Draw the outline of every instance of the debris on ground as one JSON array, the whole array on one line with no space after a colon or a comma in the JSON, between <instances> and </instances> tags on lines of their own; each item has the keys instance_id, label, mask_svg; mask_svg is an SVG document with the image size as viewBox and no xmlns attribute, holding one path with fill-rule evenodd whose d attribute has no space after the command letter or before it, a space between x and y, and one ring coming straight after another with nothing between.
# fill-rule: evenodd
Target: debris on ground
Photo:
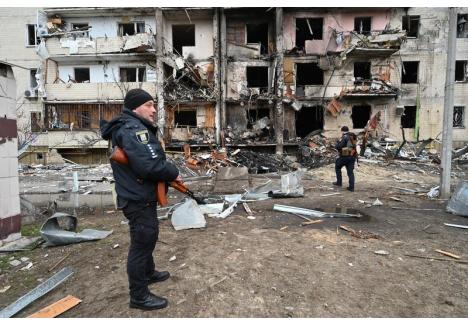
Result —
<instances>
[{"instance_id":1,"label":"debris on ground","mask_svg":"<svg viewBox=\"0 0 468 326\"><path fill-rule=\"evenodd\" d=\"M46 240L46 246L50 246L71 244L86 241L90 241L103 239L110 235L114 231L103 231L91 229L85 229L79 233L76 233L77 224L77 220L76 216L64 213L57 212L48 219L42 226L40 232L43 239Z\"/></svg>"},{"instance_id":2,"label":"debris on ground","mask_svg":"<svg viewBox=\"0 0 468 326\"><path fill-rule=\"evenodd\" d=\"M468 182L464 181L461 181L453 193L447 205L446 210L451 213L457 215L468 217Z\"/></svg>"},{"instance_id":3,"label":"debris on ground","mask_svg":"<svg viewBox=\"0 0 468 326\"><path fill-rule=\"evenodd\" d=\"M458 255L456 255L452 253L438 249L435 250L435 251L443 255L451 257L456 259L460 259L461 257Z\"/></svg>"},{"instance_id":4,"label":"debris on ground","mask_svg":"<svg viewBox=\"0 0 468 326\"><path fill-rule=\"evenodd\" d=\"M53 318L69 310L77 305L83 301L71 295L69 295L64 298L40 310L33 314L26 317L27 318Z\"/></svg>"},{"instance_id":5,"label":"debris on ground","mask_svg":"<svg viewBox=\"0 0 468 326\"><path fill-rule=\"evenodd\" d=\"M182 203L176 207L172 213L171 222L175 230L182 230L196 228L204 228L206 225L206 221L201 210L195 200L187 198Z\"/></svg>"},{"instance_id":6,"label":"debris on ground","mask_svg":"<svg viewBox=\"0 0 468 326\"><path fill-rule=\"evenodd\" d=\"M49 292L69 278L74 272L70 267L66 267L60 271L44 282L2 310L0 312L0 318L8 318L13 316L23 309L31 303Z\"/></svg>"},{"instance_id":7,"label":"debris on ground","mask_svg":"<svg viewBox=\"0 0 468 326\"><path fill-rule=\"evenodd\" d=\"M378 250L373 252L376 254L379 255L389 255L389 252L384 250Z\"/></svg>"},{"instance_id":8,"label":"debris on ground","mask_svg":"<svg viewBox=\"0 0 468 326\"><path fill-rule=\"evenodd\" d=\"M363 230L356 231L353 229L345 225L340 225L339 228L344 230L354 237L362 239L379 239L379 236L376 234L366 231L361 231Z\"/></svg>"}]
</instances>

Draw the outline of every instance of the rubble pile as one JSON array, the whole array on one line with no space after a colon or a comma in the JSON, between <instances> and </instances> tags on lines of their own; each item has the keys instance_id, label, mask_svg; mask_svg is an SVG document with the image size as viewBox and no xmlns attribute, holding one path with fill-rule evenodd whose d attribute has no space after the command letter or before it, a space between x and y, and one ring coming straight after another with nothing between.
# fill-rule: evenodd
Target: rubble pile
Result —
<instances>
[{"instance_id":1,"label":"rubble pile","mask_svg":"<svg viewBox=\"0 0 468 326\"><path fill-rule=\"evenodd\" d=\"M311 169L320 167L334 162L337 156L337 152L332 143L326 138L320 134L318 134L311 137L305 137L307 145L302 145L298 151L299 162L305 167Z\"/></svg>"},{"instance_id":2,"label":"rubble pile","mask_svg":"<svg viewBox=\"0 0 468 326\"><path fill-rule=\"evenodd\" d=\"M225 141L230 144L252 144L258 142L265 142L274 141L274 132L273 127L269 118L267 117L263 117L254 123L251 129L247 130L241 131L235 129L230 126L227 127Z\"/></svg>"}]
</instances>

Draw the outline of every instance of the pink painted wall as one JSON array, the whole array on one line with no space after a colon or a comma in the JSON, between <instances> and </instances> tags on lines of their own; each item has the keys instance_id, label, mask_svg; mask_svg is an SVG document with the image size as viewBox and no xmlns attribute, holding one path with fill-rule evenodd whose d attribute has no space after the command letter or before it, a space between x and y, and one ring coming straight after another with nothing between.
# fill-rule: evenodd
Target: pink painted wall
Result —
<instances>
[{"instance_id":1,"label":"pink painted wall","mask_svg":"<svg viewBox=\"0 0 468 326\"><path fill-rule=\"evenodd\" d=\"M295 45L295 18L307 18L324 17L323 36L322 40L314 40L306 41L306 53L315 54L325 54L327 50L335 50L337 46L336 43L332 37L334 29L339 32L344 32L344 36L349 35L349 32L354 29L354 17L372 17L371 24L371 30L383 30L390 21L390 11L387 9L377 10L379 9L371 11L357 11L331 13L329 12L306 12L286 13L284 16L283 26L284 34L284 44L285 50L291 50Z\"/></svg>"}]
</instances>

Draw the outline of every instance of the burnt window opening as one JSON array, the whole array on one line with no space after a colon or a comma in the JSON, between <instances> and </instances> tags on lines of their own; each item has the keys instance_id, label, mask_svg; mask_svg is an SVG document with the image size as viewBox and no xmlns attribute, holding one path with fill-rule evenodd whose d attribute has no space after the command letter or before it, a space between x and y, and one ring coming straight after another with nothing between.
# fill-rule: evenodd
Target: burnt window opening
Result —
<instances>
[{"instance_id":1,"label":"burnt window opening","mask_svg":"<svg viewBox=\"0 0 468 326\"><path fill-rule=\"evenodd\" d=\"M453 118L453 127L458 128L464 128L464 107L462 106L456 106L454 107Z\"/></svg>"},{"instance_id":2,"label":"burnt window opening","mask_svg":"<svg viewBox=\"0 0 468 326\"><path fill-rule=\"evenodd\" d=\"M467 80L468 78L467 61L465 60L461 61L456 61L455 72L455 81L462 82L468 81Z\"/></svg>"},{"instance_id":3,"label":"burnt window opening","mask_svg":"<svg viewBox=\"0 0 468 326\"><path fill-rule=\"evenodd\" d=\"M317 63L297 63L296 66L297 71L296 76L296 86L317 85L323 85L324 81L324 73L322 69L320 69Z\"/></svg>"},{"instance_id":4,"label":"burnt window opening","mask_svg":"<svg viewBox=\"0 0 468 326\"><path fill-rule=\"evenodd\" d=\"M38 86L36 78L37 70L38 69L31 69L30 72L30 89L32 90L37 88Z\"/></svg>"},{"instance_id":5,"label":"burnt window opening","mask_svg":"<svg viewBox=\"0 0 468 326\"><path fill-rule=\"evenodd\" d=\"M195 108L194 110L176 110L174 113L174 123L176 127L179 126L187 126L196 127L197 125L196 112Z\"/></svg>"},{"instance_id":6,"label":"burnt window opening","mask_svg":"<svg viewBox=\"0 0 468 326\"><path fill-rule=\"evenodd\" d=\"M36 24L28 24L27 27L27 46L35 46L39 44L40 43L40 39L37 35L37 28Z\"/></svg>"},{"instance_id":7,"label":"burnt window opening","mask_svg":"<svg viewBox=\"0 0 468 326\"><path fill-rule=\"evenodd\" d=\"M324 126L324 110L322 106L318 106L308 107L303 106L300 111L295 113L295 118L296 136L301 137L301 138L306 136L310 133L316 130L322 130Z\"/></svg>"},{"instance_id":8,"label":"burnt window opening","mask_svg":"<svg viewBox=\"0 0 468 326\"><path fill-rule=\"evenodd\" d=\"M183 56L182 49L185 46L195 46L195 25L172 25L172 37L173 53Z\"/></svg>"},{"instance_id":9,"label":"burnt window opening","mask_svg":"<svg viewBox=\"0 0 468 326\"><path fill-rule=\"evenodd\" d=\"M74 33L74 35L82 37L88 37L89 35L89 33L87 29L89 26L89 24L87 23L72 23L71 26L71 30L74 31L78 30L82 30L82 32L76 33Z\"/></svg>"},{"instance_id":10,"label":"burnt window opening","mask_svg":"<svg viewBox=\"0 0 468 326\"><path fill-rule=\"evenodd\" d=\"M166 64L163 64L164 79L166 80L172 77L173 75L174 68L173 68L170 66Z\"/></svg>"},{"instance_id":11,"label":"burnt window opening","mask_svg":"<svg viewBox=\"0 0 468 326\"><path fill-rule=\"evenodd\" d=\"M258 120L262 119L262 118L266 117L270 118L270 109L266 108L261 108L259 109L253 109L247 110L248 120L247 127L248 129L252 128L254 123Z\"/></svg>"},{"instance_id":12,"label":"burnt window opening","mask_svg":"<svg viewBox=\"0 0 468 326\"><path fill-rule=\"evenodd\" d=\"M457 38L468 38L468 14L458 14L457 19Z\"/></svg>"},{"instance_id":13,"label":"burnt window opening","mask_svg":"<svg viewBox=\"0 0 468 326\"><path fill-rule=\"evenodd\" d=\"M124 68L120 68L120 82L145 82L146 80L146 68L144 67L122 67Z\"/></svg>"},{"instance_id":14,"label":"burnt window opening","mask_svg":"<svg viewBox=\"0 0 468 326\"><path fill-rule=\"evenodd\" d=\"M418 83L418 74L419 62L417 61L410 61L406 62L403 62L402 71L402 77L401 82L404 83Z\"/></svg>"},{"instance_id":15,"label":"burnt window opening","mask_svg":"<svg viewBox=\"0 0 468 326\"><path fill-rule=\"evenodd\" d=\"M268 86L268 67L247 67L246 69L247 81L247 87L254 87L267 88Z\"/></svg>"},{"instance_id":16,"label":"burnt window opening","mask_svg":"<svg viewBox=\"0 0 468 326\"><path fill-rule=\"evenodd\" d=\"M82 110L81 112L81 116L79 116L80 120L79 123L79 127L83 129L89 129L91 126L91 118L90 111L88 110Z\"/></svg>"},{"instance_id":17,"label":"burnt window opening","mask_svg":"<svg viewBox=\"0 0 468 326\"><path fill-rule=\"evenodd\" d=\"M262 23L258 24L246 24L246 43L260 43L261 45L260 50L261 54L267 54L268 52L268 23Z\"/></svg>"},{"instance_id":18,"label":"burnt window opening","mask_svg":"<svg viewBox=\"0 0 468 326\"><path fill-rule=\"evenodd\" d=\"M354 31L355 31L360 34L365 35L370 35L371 31L371 17L356 17L354 21Z\"/></svg>"},{"instance_id":19,"label":"burnt window opening","mask_svg":"<svg viewBox=\"0 0 468 326\"><path fill-rule=\"evenodd\" d=\"M371 106L367 105L357 105L352 107L352 114L351 116L354 130L355 129L360 129L365 128L369 119L370 119L371 111Z\"/></svg>"},{"instance_id":20,"label":"burnt window opening","mask_svg":"<svg viewBox=\"0 0 468 326\"><path fill-rule=\"evenodd\" d=\"M401 116L401 127L404 128L415 128L416 122L416 117L417 107L415 106L406 106L405 105L403 114Z\"/></svg>"},{"instance_id":21,"label":"burnt window opening","mask_svg":"<svg viewBox=\"0 0 468 326\"><path fill-rule=\"evenodd\" d=\"M88 68L74 68L74 81L77 83L89 83L90 81L90 69Z\"/></svg>"},{"instance_id":22,"label":"burnt window opening","mask_svg":"<svg viewBox=\"0 0 468 326\"><path fill-rule=\"evenodd\" d=\"M43 153L36 153L36 159L39 160L43 160Z\"/></svg>"},{"instance_id":23,"label":"burnt window opening","mask_svg":"<svg viewBox=\"0 0 468 326\"><path fill-rule=\"evenodd\" d=\"M296 46L301 48L305 48L305 40L323 40L323 18L296 18Z\"/></svg>"},{"instance_id":24,"label":"burnt window opening","mask_svg":"<svg viewBox=\"0 0 468 326\"><path fill-rule=\"evenodd\" d=\"M355 62L354 65L354 76L356 80L370 80L371 78L371 63L369 62Z\"/></svg>"},{"instance_id":25,"label":"burnt window opening","mask_svg":"<svg viewBox=\"0 0 468 326\"><path fill-rule=\"evenodd\" d=\"M402 30L405 30L407 33L407 37L411 37L416 38L420 35L419 34L420 16L408 15L402 17Z\"/></svg>"},{"instance_id":26,"label":"burnt window opening","mask_svg":"<svg viewBox=\"0 0 468 326\"><path fill-rule=\"evenodd\" d=\"M134 35L138 33L144 33L145 31L145 23L143 22L133 22L129 23L120 23L118 24L119 30L119 36L127 36Z\"/></svg>"},{"instance_id":27,"label":"burnt window opening","mask_svg":"<svg viewBox=\"0 0 468 326\"><path fill-rule=\"evenodd\" d=\"M31 112L30 114L31 132L39 132L41 131L42 117L41 119L42 115L41 112Z\"/></svg>"}]
</instances>

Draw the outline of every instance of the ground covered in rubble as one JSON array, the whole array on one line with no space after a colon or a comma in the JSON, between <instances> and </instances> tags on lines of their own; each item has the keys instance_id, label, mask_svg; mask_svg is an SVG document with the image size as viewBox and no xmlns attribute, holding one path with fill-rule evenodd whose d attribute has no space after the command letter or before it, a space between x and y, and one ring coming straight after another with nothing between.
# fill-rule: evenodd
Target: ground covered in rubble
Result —
<instances>
[{"instance_id":1,"label":"ground covered in rubble","mask_svg":"<svg viewBox=\"0 0 468 326\"><path fill-rule=\"evenodd\" d=\"M398 188L428 190L439 181L437 174L413 164L383 165L362 162L356 171L357 183L355 193L330 186L334 176L333 164L307 172L303 179L306 197L275 199L248 203L256 219L249 219L242 205L238 205L233 214L223 220L208 218L206 229L175 231L169 220L161 221L160 238L155 255L157 267L170 271L172 276L168 281L150 286L152 292L170 299L169 307L160 311L145 312L128 308L127 276L125 263L129 240L128 228L120 211L78 217L78 228L113 229L113 234L103 240L59 247L41 248L0 257L0 290L11 287L0 295L0 307L5 307L65 266L70 266L75 272L73 276L15 316L24 317L70 294L82 300L80 304L62 315L62 317L468 317L468 264L457 263L454 259L434 251L439 249L459 255L461 261L468 261L467 242L468 230L447 227L442 223L468 224L468 219L444 212L445 201L427 198L424 191L413 193ZM362 214L362 218L332 218L316 224L301 226L303 219L291 214L273 211L274 203L306 208L358 212ZM22 271L27 262L14 268L8 263L13 255L17 259L27 256L34 266ZM362 235L372 235L369 239L359 238L342 229L340 225L354 230ZM267 176L251 176L252 185L264 183ZM447 261L410 257L406 255L442 258ZM377 197L383 206L369 206ZM198 188L206 191L206 184L200 184ZM54 267L63 257L67 257L59 265Z\"/></svg>"}]
</instances>

